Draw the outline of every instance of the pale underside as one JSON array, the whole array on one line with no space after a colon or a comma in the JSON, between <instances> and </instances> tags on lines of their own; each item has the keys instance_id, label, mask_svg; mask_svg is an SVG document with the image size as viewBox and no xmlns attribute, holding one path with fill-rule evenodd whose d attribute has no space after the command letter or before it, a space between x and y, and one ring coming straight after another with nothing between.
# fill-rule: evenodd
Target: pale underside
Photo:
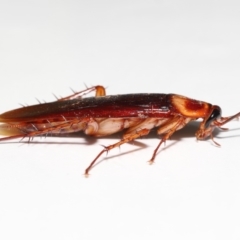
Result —
<instances>
[{"instance_id":1,"label":"pale underside","mask_svg":"<svg viewBox=\"0 0 240 240\"><path fill-rule=\"evenodd\" d=\"M176 131L184 127L187 123L193 119L184 117L180 115L170 118L134 118L136 117L128 118L97 118L75 119L55 122L37 123L4 124L0 126L2 129L8 129L9 131L18 130L30 137L42 135L71 133L76 132L83 131L86 135L90 135L100 137L109 135L125 130L123 138L130 135L140 131L144 129L149 131L154 128L158 128L157 132L159 135L167 133L173 129Z\"/></svg>"}]
</instances>

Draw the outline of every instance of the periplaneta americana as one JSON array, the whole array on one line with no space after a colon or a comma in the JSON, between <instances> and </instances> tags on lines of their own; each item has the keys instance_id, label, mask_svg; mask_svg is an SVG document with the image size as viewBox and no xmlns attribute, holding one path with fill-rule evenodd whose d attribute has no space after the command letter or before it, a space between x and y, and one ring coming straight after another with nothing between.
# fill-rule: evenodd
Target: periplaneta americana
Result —
<instances>
[{"instance_id":1,"label":"periplaneta americana","mask_svg":"<svg viewBox=\"0 0 240 240\"><path fill-rule=\"evenodd\" d=\"M114 144L105 147L95 158L85 170L85 176L88 176L91 169L102 154L116 147L140 137L148 134L152 128L158 127L157 133L163 136L155 149L149 162L153 163L159 148L174 132L182 128L191 121L197 120L199 118L203 119L198 130L195 135L198 140L202 140L210 136L214 143L220 145L213 140L213 131L216 127L221 129L224 124L240 116L240 112L230 117L221 117L221 107L203 101L199 101L175 94L161 94L153 93L149 94L145 93L135 94L113 95L106 95L105 87L98 85L73 94L53 102L39 104L20 108L0 114L0 128L17 129L20 133L0 138L0 141L4 141L19 138L29 138L29 141L36 136L52 134L62 134L66 133L84 131L85 134L97 137L110 135L117 132L127 129L122 139ZM95 97L85 97L85 95L95 90Z\"/></svg>"}]
</instances>

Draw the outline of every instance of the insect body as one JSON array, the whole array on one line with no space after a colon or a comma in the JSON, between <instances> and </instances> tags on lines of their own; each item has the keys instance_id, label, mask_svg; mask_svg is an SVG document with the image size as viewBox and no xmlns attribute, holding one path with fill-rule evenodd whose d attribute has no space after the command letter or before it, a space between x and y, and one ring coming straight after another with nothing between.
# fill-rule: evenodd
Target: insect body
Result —
<instances>
[{"instance_id":1,"label":"insect body","mask_svg":"<svg viewBox=\"0 0 240 240\"><path fill-rule=\"evenodd\" d=\"M0 139L2 141L20 138L27 138L32 139L33 137L51 134L62 134L66 133L84 131L85 134L97 137L110 135L117 132L124 130L123 138L119 141L106 147L98 154L85 171L86 176L102 154L112 149L149 133L151 129L157 127L157 133L162 136L160 141L153 153L149 162L153 163L159 148L174 132L182 128L191 121L201 118L203 119L196 134L196 138L201 140L210 136L213 140L212 134L215 127L221 128L221 126L240 115L239 113L229 117L221 117L221 108L206 102L194 100L180 95L172 94L131 94L106 96L104 87L100 86L95 86L53 102L24 107L0 114L1 128L14 129L20 130L18 134L14 134ZM85 97L85 95L92 91L96 91L96 97Z\"/></svg>"}]
</instances>

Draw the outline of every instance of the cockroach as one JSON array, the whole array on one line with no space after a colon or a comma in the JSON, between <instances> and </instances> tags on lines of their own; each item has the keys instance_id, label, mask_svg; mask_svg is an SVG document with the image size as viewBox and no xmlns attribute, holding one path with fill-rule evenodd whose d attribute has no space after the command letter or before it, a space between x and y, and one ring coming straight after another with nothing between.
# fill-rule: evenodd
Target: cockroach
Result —
<instances>
[{"instance_id":1,"label":"cockroach","mask_svg":"<svg viewBox=\"0 0 240 240\"><path fill-rule=\"evenodd\" d=\"M203 119L195 135L198 140L202 140L211 137L215 144L220 145L213 140L213 131L216 127L223 129L222 126L228 122L240 116L240 112L230 117L221 117L221 107L203 101L199 101L175 94L149 93L114 95L107 95L104 86L94 86L53 102L39 104L20 108L0 114L1 128L12 130L18 130L18 132L8 136L0 138L0 141L4 141L19 138L29 138L29 142L33 137L54 134L62 134L82 131L86 134L96 137L100 137L110 135L123 130L125 131L121 140L111 145L104 147L85 170L85 176L88 176L89 172L103 153L145 135L149 134L151 129L157 127L157 133L162 136L160 141L155 149L149 162L153 163L159 148L173 133L182 128L190 122L199 118ZM85 95L95 90L95 97L86 97Z\"/></svg>"}]
</instances>

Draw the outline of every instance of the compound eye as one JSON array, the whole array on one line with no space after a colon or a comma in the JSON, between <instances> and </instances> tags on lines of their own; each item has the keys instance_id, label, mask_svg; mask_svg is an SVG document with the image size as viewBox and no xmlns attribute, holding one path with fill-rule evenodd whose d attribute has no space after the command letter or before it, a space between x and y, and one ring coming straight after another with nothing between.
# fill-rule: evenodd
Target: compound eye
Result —
<instances>
[{"instance_id":1,"label":"compound eye","mask_svg":"<svg viewBox=\"0 0 240 240\"><path fill-rule=\"evenodd\" d=\"M213 110L211 114L207 120L205 124L205 128L208 128L214 120L215 120L221 117L221 111L220 107L216 106Z\"/></svg>"}]
</instances>

